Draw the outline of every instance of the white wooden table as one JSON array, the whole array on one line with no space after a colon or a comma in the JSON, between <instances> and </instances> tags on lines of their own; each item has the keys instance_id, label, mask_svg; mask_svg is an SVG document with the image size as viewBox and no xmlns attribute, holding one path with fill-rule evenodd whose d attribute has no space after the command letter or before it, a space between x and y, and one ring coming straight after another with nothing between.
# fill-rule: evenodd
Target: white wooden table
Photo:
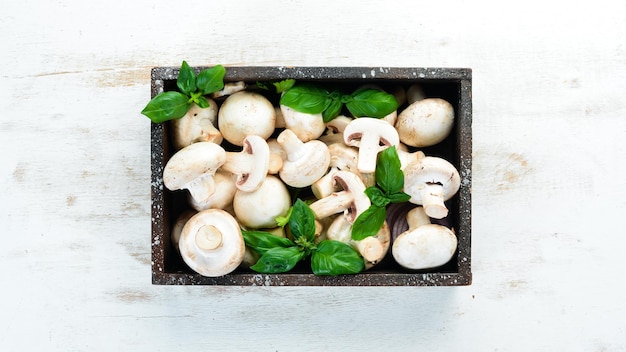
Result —
<instances>
[{"instance_id":1,"label":"white wooden table","mask_svg":"<svg viewBox=\"0 0 626 352\"><path fill-rule=\"evenodd\" d=\"M400 1L391 6L379 1L204 2L124 1L93 2L61 0L6 2L0 15L0 229L3 239L0 249L1 291L0 346L2 351L416 351L626 351L626 293L624 282L626 191L624 175L626 123L626 2L602 1L553 5L543 0L516 3L484 1L426 2ZM466 287L395 287L373 288L335 287L186 287L152 286L150 268L150 181L149 120L139 113L148 100L151 66L178 66L183 59L196 66L216 64L242 65L471 67L473 71L474 140L473 199L473 285Z\"/></svg>"}]
</instances>

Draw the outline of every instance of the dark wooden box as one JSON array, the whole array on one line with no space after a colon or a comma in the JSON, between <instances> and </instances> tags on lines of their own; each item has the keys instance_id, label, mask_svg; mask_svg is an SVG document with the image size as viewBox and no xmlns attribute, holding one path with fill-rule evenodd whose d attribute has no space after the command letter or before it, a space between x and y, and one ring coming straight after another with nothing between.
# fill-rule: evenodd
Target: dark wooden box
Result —
<instances>
[{"instance_id":1,"label":"dark wooden box","mask_svg":"<svg viewBox=\"0 0 626 352\"><path fill-rule=\"evenodd\" d=\"M461 177L461 188L453 198L446 202L450 210L449 218L458 238L457 252L451 261L443 267L428 271L414 272L403 270L388 258L373 268L359 274L334 277L317 277L304 269L282 274L261 274L249 271L238 270L225 276L216 278L205 277L195 273L187 267L171 245L170 230L174 220L185 208L185 199L180 192L170 192L164 187L162 179L163 169L172 152L168 135L168 124L151 124L151 178L152 224L151 242L152 250L152 283L162 285L310 286L454 286L471 284L471 209L472 159L472 69L462 68L353 67L227 67L226 81L245 81L252 85L258 81L273 81L291 78L301 81L333 82L350 84L409 85L419 83L429 96L444 98L455 107L455 126L450 136L437 146L421 149L428 155L441 156L452 162L457 168ZM178 67L158 67L151 70L151 97L163 91L176 89L176 80L178 76ZM398 224L400 228L406 224Z\"/></svg>"}]
</instances>

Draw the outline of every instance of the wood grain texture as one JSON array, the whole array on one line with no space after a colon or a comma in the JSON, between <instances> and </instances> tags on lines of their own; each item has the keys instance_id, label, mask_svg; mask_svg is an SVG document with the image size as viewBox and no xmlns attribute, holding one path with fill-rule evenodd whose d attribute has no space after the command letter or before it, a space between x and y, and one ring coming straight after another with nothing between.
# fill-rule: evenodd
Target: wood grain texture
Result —
<instances>
[{"instance_id":1,"label":"wood grain texture","mask_svg":"<svg viewBox=\"0 0 626 352\"><path fill-rule=\"evenodd\" d=\"M278 4L263 1L191 2L175 6L167 1L95 3L64 0L52 2L19 1L7 4L0 15L0 151L0 226L4 244L0 248L3 298L0 302L0 344L7 350L48 351L186 351L209 350L231 351L416 350L515 351L626 351L626 292L622 279L626 243L621 219L626 212L624 173L626 121L626 28L624 3L607 1L560 5L537 1L496 4L490 1L417 3L402 0L391 6L384 2L288 1ZM149 121L138 113L149 99L149 67L179 65L183 58L193 65L287 65L469 67L473 69L473 286L438 288L161 287L150 284L150 180Z\"/></svg>"}]
</instances>

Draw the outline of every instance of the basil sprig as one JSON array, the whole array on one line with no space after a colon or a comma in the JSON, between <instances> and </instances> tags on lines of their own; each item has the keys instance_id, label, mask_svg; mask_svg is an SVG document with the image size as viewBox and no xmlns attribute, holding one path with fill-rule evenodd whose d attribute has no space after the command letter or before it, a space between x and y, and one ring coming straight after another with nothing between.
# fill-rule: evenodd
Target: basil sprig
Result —
<instances>
[{"instance_id":1,"label":"basil sprig","mask_svg":"<svg viewBox=\"0 0 626 352\"><path fill-rule=\"evenodd\" d=\"M295 79L286 79L280 81L272 82L270 83L273 88L274 91L279 94L291 88L295 83ZM264 82L256 82L257 87L258 87L265 90L271 90L269 84Z\"/></svg>"},{"instance_id":2,"label":"basil sprig","mask_svg":"<svg viewBox=\"0 0 626 352\"><path fill-rule=\"evenodd\" d=\"M329 122L340 114L344 105L354 117L368 117L381 118L389 114L398 108L398 103L396 99L393 95L377 89L362 88L357 90L350 94L344 94L337 90L329 90L319 85L307 82L302 83L297 83L285 91L280 100L280 104L287 106L297 111L312 114L317 114L322 113L324 122Z\"/></svg>"},{"instance_id":3,"label":"basil sprig","mask_svg":"<svg viewBox=\"0 0 626 352\"><path fill-rule=\"evenodd\" d=\"M391 203L400 203L407 202L411 196L403 192L404 180L404 175L401 169L401 165L395 145L382 151L378 156L375 173L376 185L366 188L365 193L370 198L371 204L369 208L359 215L353 224L352 229L351 236L353 240L361 240L376 235L383 225L386 218L386 206Z\"/></svg>"},{"instance_id":4,"label":"basil sprig","mask_svg":"<svg viewBox=\"0 0 626 352\"><path fill-rule=\"evenodd\" d=\"M203 70L197 75L187 62L183 60L176 83L179 91L171 91L163 92L154 97L146 106L141 113L149 118L153 123L161 123L166 121L183 117L187 112L193 103L202 108L209 108L209 102L204 96L223 89L224 85L223 81L226 71L222 65L217 65L211 68Z\"/></svg>"},{"instance_id":5,"label":"basil sprig","mask_svg":"<svg viewBox=\"0 0 626 352\"><path fill-rule=\"evenodd\" d=\"M291 270L301 261L310 256L311 260L311 269L315 275L330 275L355 274L361 272L364 268L364 260L353 247L343 242L331 240L324 240L315 245L315 216L307 204L298 198L292 207L287 224L294 240L278 237L270 233L261 231L242 231L246 245L258 253L260 257L256 264L250 267L252 270L262 273L283 273Z\"/></svg>"}]
</instances>

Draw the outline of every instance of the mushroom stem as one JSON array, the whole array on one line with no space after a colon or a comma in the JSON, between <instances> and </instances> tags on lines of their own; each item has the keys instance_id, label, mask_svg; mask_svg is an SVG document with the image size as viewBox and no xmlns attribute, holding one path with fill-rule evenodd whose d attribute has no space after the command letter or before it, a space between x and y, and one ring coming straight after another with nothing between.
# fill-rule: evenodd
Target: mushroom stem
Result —
<instances>
[{"instance_id":1,"label":"mushroom stem","mask_svg":"<svg viewBox=\"0 0 626 352\"><path fill-rule=\"evenodd\" d=\"M408 224L409 230L412 230L427 224L431 224L430 218L425 212L423 207L418 206L408 211L406 215L406 219Z\"/></svg>"},{"instance_id":2,"label":"mushroom stem","mask_svg":"<svg viewBox=\"0 0 626 352\"><path fill-rule=\"evenodd\" d=\"M354 196L350 192L344 191L338 191L324 198L318 200L312 203L310 207L317 219L322 219L334 214L339 213L349 208L354 200Z\"/></svg>"},{"instance_id":3,"label":"mushroom stem","mask_svg":"<svg viewBox=\"0 0 626 352\"><path fill-rule=\"evenodd\" d=\"M304 143L297 136L294 132L288 129L286 129L277 137L277 141L282 148L285 152L287 156L287 160L295 160L301 157L302 147Z\"/></svg>"},{"instance_id":4,"label":"mushroom stem","mask_svg":"<svg viewBox=\"0 0 626 352\"><path fill-rule=\"evenodd\" d=\"M421 190L421 194L424 211L428 216L437 219L441 219L447 216L448 210L444 203L444 189L442 184L436 183L426 183Z\"/></svg>"},{"instance_id":5,"label":"mushroom stem","mask_svg":"<svg viewBox=\"0 0 626 352\"><path fill-rule=\"evenodd\" d=\"M368 133L364 133L361 137L361 140L359 148L358 169L360 173L371 173L375 172L377 155L380 150L379 142L380 140L378 135Z\"/></svg>"},{"instance_id":6,"label":"mushroom stem","mask_svg":"<svg viewBox=\"0 0 626 352\"><path fill-rule=\"evenodd\" d=\"M208 174L204 174L188 183L182 187L188 189L192 197L199 202L206 201L215 191L215 187L214 182L213 175Z\"/></svg>"},{"instance_id":7,"label":"mushroom stem","mask_svg":"<svg viewBox=\"0 0 626 352\"><path fill-rule=\"evenodd\" d=\"M369 262L375 262L379 260L383 255L385 250L381 242L375 236L371 236L362 240L353 242L356 248L365 260Z\"/></svg>"},{"instance_id":8,"label":"mushroom stem","mask_svg":"<svg viewBox=\"0 0 626 352\"><path fill-rule=\"evenodd\" d=\"M204 225L198 229L195 238L196 245L201 249L206 250L214 250L220 247L222 243L222 234L219 229L212 225Z\"/></svg>"},{"instance_id":9,"label":"mushroom stem","mask_svg":"<svg viewBox=\"0 0 626 352\"><path fill-rule=\"evenodd\" d=\"M250 154L238 152L226 152L226 159L225 163L221 167L222 169L230 172L234 174L240 174L249 172L250 166L254 159L254 155Z\"/></svg>"}]
</instances>

